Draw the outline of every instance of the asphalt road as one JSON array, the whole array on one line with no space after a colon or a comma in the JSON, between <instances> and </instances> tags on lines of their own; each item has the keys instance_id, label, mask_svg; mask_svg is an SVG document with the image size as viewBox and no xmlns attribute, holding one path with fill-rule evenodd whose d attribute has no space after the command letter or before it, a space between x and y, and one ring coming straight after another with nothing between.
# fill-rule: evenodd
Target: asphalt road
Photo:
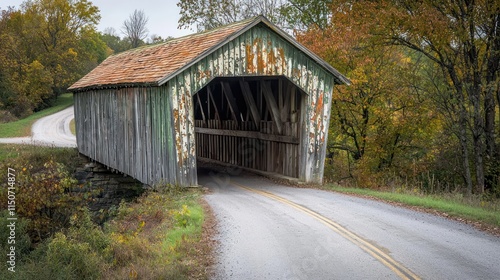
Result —
<instances>
[{"instance_id":1,"label":"asphalt road","mask_svg":"<svg viewBox=\"0 0 500 280\"><path fill-rule=\"evenodd\" d=\"M29 144L40 146L70 147L76 147L76 137L71 133L69 124L74 117L74 107L72 106L54 114L41 118L34 123L32 127L32 135L29 137L7 138L0 138L0 143Z\"/></svg>"},{"instance_id":2,"label":"asphalt road","mask_svg":"<svg viewBox=\"0 0 500 280\"><path fill-rule=\"evenodd\" d=\"M467 225L429 214L414 211L375 201L314 189L287 187L257 176L240 174L236 176L205 170L199 176L199 183L212 190L205 198L214 211L218 222L218 241L216 273L214 279L434 279L500 279L500 239L477 230Z\"/></svg>"}]
</instances>

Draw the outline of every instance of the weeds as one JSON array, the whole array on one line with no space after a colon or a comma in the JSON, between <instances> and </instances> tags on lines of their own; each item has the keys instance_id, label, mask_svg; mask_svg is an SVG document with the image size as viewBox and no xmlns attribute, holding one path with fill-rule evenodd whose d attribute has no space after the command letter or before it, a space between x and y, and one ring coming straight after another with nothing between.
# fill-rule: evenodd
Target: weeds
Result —
<instances>
[{"instance_id":1,"label":"weeds","mask_svg":"<svg viewBox=\"0 0 500 280\"><path fill-rule=\"evenodd\" d=\"M0 270L0 279L202 279L206 279L205 260L208 256L201 258L197 254L204 221L204 209L199 205L200 192L174 186L162 186L144 193L135 202L127 203L123 202L112 211L114 216L101 227L92 221L90 212L67 197L70 193L69 189L76 183L70 175L78 164L78 152L74 149L45 148L15 145L0 145L0 153L5 159L0 164L0 168L10 167L17 170L18 194L16 204L19 216L16 234L18 240L16 273L11 274L5 269ZM43 224L52 231L41 235L39 239L27 236L34 227L40 229ZM5 234L0 234L0 244L7 244ZM58 226L54 222L58 219L65 221ZM58 214L47 221L48 214ZM7 250L1 246L2 252ZM0 215L7 215L0 211Z\"/></svg>"}]
</instances>

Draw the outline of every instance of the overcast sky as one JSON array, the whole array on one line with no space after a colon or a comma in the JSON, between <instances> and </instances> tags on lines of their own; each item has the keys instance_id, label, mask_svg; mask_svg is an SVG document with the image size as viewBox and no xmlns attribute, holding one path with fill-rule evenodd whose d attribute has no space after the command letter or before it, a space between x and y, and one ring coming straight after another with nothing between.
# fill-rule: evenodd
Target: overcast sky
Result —
<instances>
[{"instance_id":1,"label":"overcast sky","mask_svg":"<svg viewBox=\"0 0 500 280\"><path fill-rule=\"evenodd\" d=\"M100 9L101 20L98 26L98 30L102 31L108 27L112 27L116 29L120 36L123 36L120 30L124 22L135 9L143 10L149 19L147 26L150 35L154 34L159 35L163 38L170 36L174 37L178 37L189 34L194 33L194 31L187 29L178 30L179 8L176 6L177 0L89 0ZM19 7L23 0L0 0L0 7L3 9L9 6Z\"/></svg>"}]
</instances>

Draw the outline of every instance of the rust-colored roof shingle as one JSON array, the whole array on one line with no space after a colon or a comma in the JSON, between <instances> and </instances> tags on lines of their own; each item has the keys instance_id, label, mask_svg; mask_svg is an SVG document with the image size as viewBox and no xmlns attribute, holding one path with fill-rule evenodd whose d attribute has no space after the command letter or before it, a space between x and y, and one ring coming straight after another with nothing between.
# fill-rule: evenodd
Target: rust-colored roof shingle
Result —
<instances>
[{"instance_id":1,"label":"rust-colored roof shingle","mask_svg":"<svg viewBox=\"0 0 500 280\"><path fill-rule=\"evenodd\" d=\"M173 73L192 61L205 52L223 42L231 35L243 29L255 19L250 19L209 31L195 34L171 40L165 43L156 45L142 47L113 55L109 57L98 66L70 87L69 90L107 86L141 84L147 83L156 84L163 78Z\"/></svg>"}]
</instances>

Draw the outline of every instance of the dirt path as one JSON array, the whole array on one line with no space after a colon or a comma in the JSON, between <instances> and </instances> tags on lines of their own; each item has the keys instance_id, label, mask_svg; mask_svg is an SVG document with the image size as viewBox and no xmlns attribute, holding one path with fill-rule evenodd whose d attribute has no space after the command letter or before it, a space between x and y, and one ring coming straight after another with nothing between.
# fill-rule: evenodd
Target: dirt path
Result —
<instances>
[{"instance_id":1,"label":"dirt path","mask_svg":"<svg viewBox=\"0 0 500 280\"><path fill-rule=\"evenodd\" d=\"M74 107L72 106L68 108L51 115L42 118L35 122L32 127L32 133L31 137L1 138L0 139L0 143L29 144L40 146L69 147L76 147L76 137L71 133L69 125L74 116Z\"/></svg>"}]
</instances>

